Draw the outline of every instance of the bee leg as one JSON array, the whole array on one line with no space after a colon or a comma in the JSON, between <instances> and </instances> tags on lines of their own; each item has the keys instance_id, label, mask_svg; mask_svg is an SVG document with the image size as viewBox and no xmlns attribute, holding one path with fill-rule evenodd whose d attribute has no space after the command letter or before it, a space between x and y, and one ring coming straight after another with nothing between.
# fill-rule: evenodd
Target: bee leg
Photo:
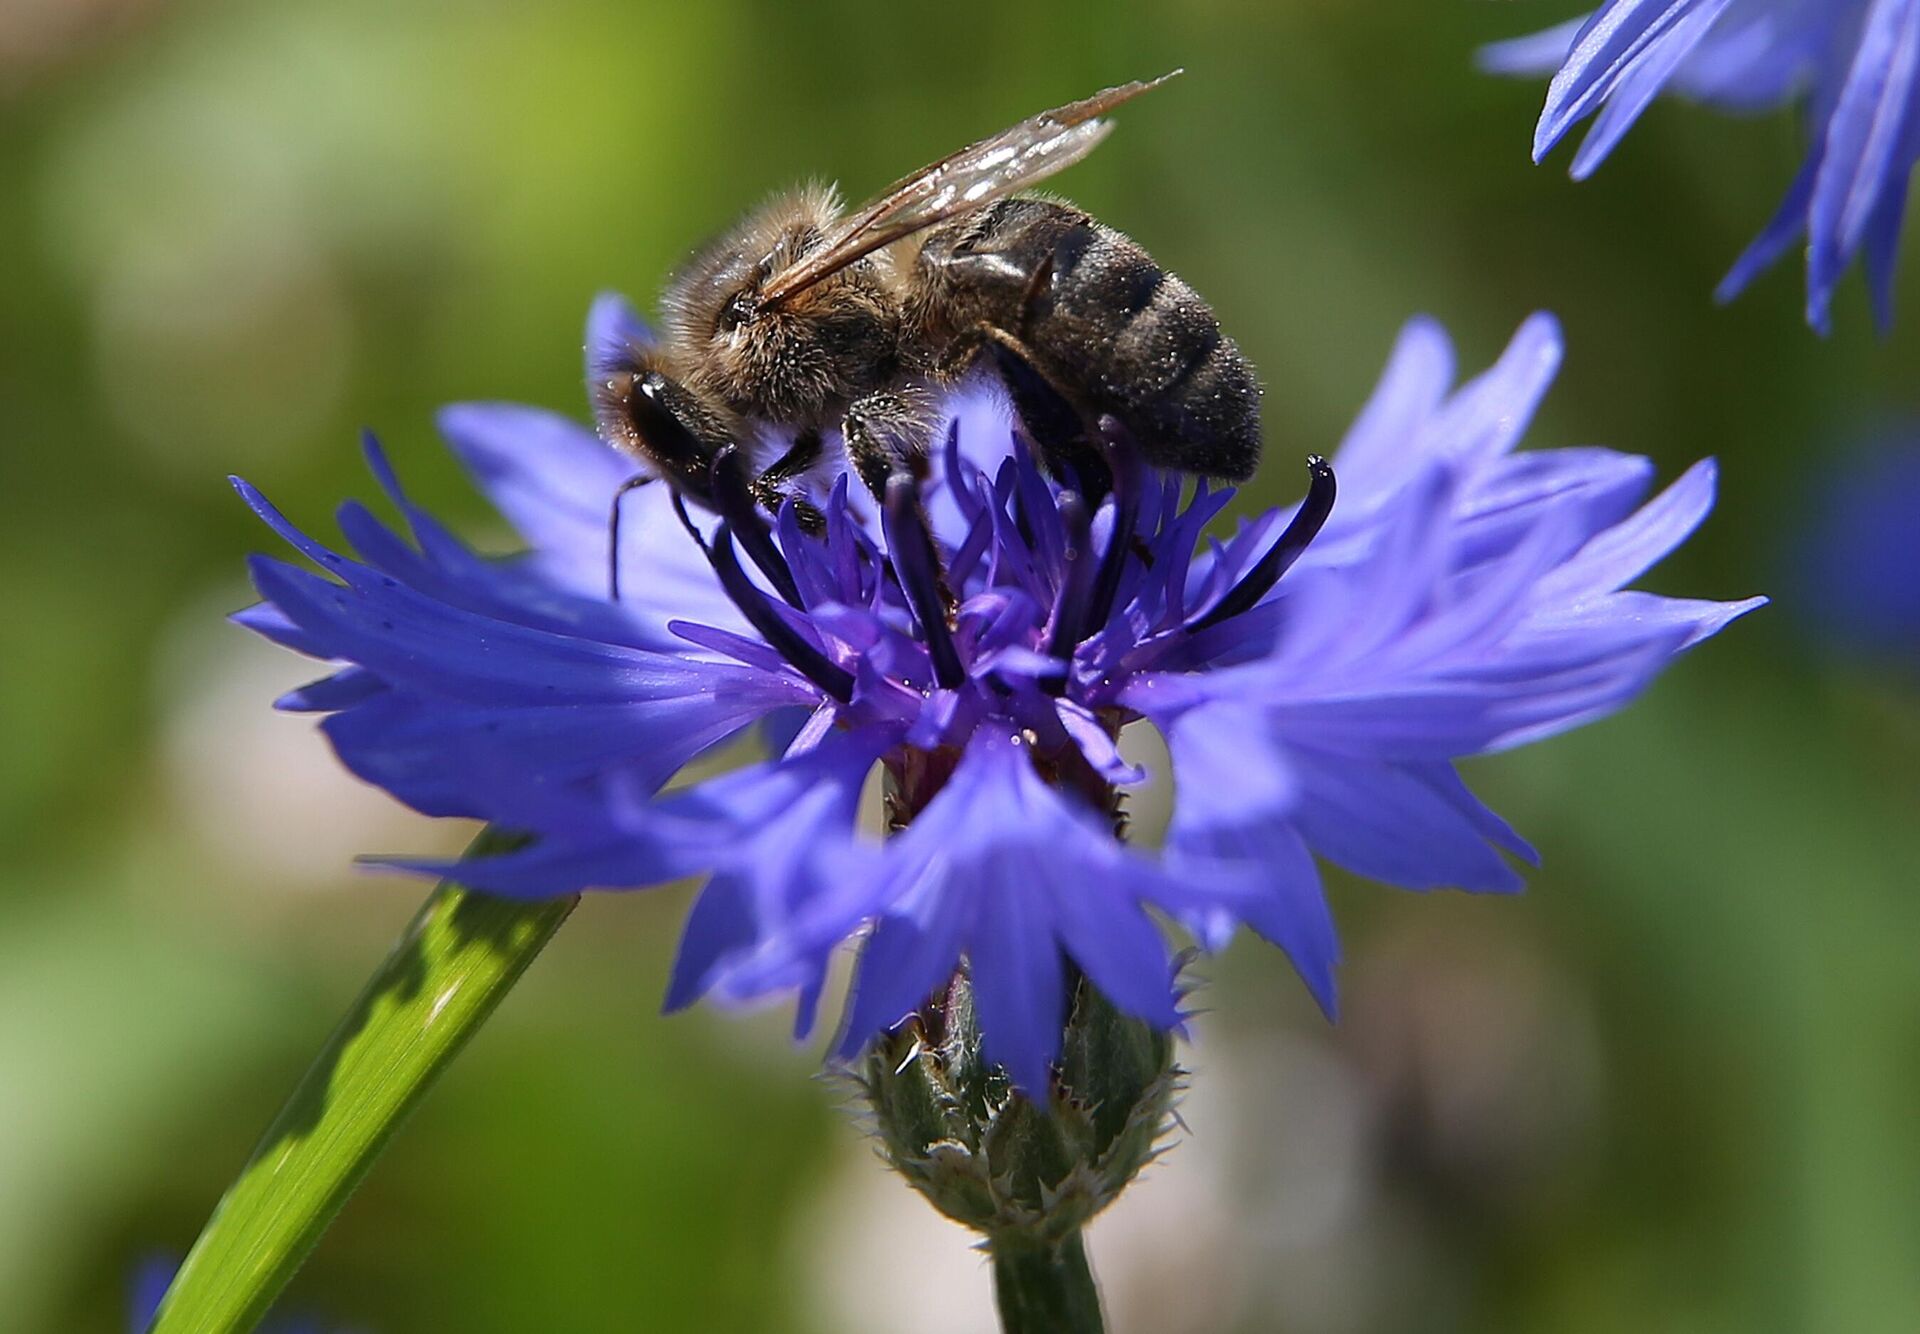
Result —
<instances>
[{"instance_id":1,"label":"bee leg","mask_svg":"<svg viewBox=\"0 0 1920 1334\"><path fill-rule=\"evenodd\" d=\"M824 451L823 441L818 429L808 428L798 433L791 447L754 479L750 488L756 500L771 512L778 513L787 499L792 498L802 531L816 535L825 530L825 519L817 507L802 497L788 495L787 484L805 474L817 465Z\"/></svg>"},{"instance_id":2,"label":"bee leg","mask_svg":"<svg viewBox=\"0 0 1920 1334\"><path fill-rule=\"evenodd\" d=\"M842 426L847 457L859 477L885 513L898 500L890 501L890 484L897 478L908 479L913 526L923 535L931 532L918 485L927 478L928 448L934 424L927 399L910 388L903 392L885 391L870 394L851 403ZM958 606L936 553L931 564L932 592L948 617Z\"/></svg>"},{"instance_id":3,"label":"bee leg","mask_svg":"<svg viewBox=\"0 0 1920 1334\"><path fill-rule=\"evenodd\" d=\"M1055 266L1055 252L1050 250L1028 279L1020 304L1017 337L1022 344L1030 337L1036 308L1040 294L1050 286Z\"/></svg>"},{"instance_id":4,"label":"bee leg","mask_svg":"<svg viewBox=\"0 0 1920 1334\"><path fill-rule=\"evenodd\" d=\"M884 504L889 478L904 473L917 481L925 477L927 466L927 448L932 426L925 403L916 395L882 390L851 402L843 421L843 436L848 460L867 489Z\"/></svg>"},{"instance_id":5,"label":"bee leg","mask_svg":"<svg viewBox=\"0 0 1920 1334\"><path fill-rule=\"evenodd\" d=\"M944 365L958 366L985 352L1007 390L1019 420L1047 468L1062 480L1076 483L1089 503L1096 505L1111 489L1111 476L1098 446L1090 436L1084 416L1064 392L1037 364L1033 354L1021 338L993 324L982 323L963 334L941 359Z\"/></svg>"}]
</instances>

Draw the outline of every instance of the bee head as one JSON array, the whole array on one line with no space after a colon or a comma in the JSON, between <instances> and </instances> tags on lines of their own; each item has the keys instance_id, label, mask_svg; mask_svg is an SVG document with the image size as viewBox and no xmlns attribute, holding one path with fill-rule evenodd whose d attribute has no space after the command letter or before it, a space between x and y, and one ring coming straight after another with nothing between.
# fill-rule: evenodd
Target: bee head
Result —
<instances>
[{"instance_id":1,"label":"bee head","mask_svg":"<svg viewBox=\"0 0 1920 1334\"><path fill-rule=\"evenodd\" d=\"M687 374L742 414L788 423L820 425L849 400L879 387L892 375L899 323L886 260L878 255L830 276L773 309L763 307L758 295L775 275L823 245L841 211L831 188L811 187L775 197L693 258L670 282L663 303L672 340L687 360Z\"/></svg>"}]
</instances>

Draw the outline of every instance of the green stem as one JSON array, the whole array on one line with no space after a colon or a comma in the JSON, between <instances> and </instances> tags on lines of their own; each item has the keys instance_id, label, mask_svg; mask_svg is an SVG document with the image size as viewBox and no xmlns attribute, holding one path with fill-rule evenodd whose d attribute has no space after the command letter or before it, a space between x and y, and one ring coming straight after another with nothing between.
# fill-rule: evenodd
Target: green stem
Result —
<instances>
[{"instance_id":1,"label":"green stem","mask_svg":"<svg viewBox=\"0 0 1920 1334\"><path fill-rule=\"evenodd\" d=\"M1098 1293L1081 1234L1077 1229L1056 1245L1048 1246L1003 1240L991 1243L996 1297L1003 1334L1101 1334L1104 1329Z\"/></svg>"},{"instance_id":2,"label":"green stem","mask_svg":"<svg viewBox=\"0 0 1920 1334\"><path fill-rule=\"evenodd\" d=\"M210 1218L149 1328L151 1334L244 1334L261 1320L404 1118L505 996L576 904L576 897L528 904L488 896L445 882L435 890L314 1062ZM520 839L488 829L473 843L469 856L500 852L519 845Z\"/></svg>"}]
</instances>

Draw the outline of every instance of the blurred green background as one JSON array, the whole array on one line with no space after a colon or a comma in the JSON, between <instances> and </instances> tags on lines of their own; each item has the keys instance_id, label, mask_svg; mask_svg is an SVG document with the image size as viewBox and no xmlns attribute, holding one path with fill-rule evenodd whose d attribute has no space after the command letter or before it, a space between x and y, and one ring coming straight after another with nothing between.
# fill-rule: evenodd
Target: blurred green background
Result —
<instances>
[{"instance_id":1,"label":"blurred green background","mask_svg":"<svg viewBox=\"0 0 1920 1334\"><path fill-rule=\"evenodd\" d=\"M1876 340L1855 278L1829 342L1801 326L1799 270L1785 265L1729 310L1708 292L1774 207L1798 160L1797 127L1661 105L1590 184L1526 162L1540 87L1476 76L1474 46L1564 18L1576 5L1480 0L1196 0L1152 10L979 2L945 6L168 0L10 0L0 8L0 491L0 1326L21 1331L116 1330L124 1274L149 1249L182 1249L424 889L351 871L353 852L458 846L465 831L433 827L340 774L305 720L271 715L267 700L313 671L221 621L247 599L240 556L268 544L221 479L241 471L320 532L339 497L367 493L353 432L377 425L418 493L483 543L507 538L434 442L430 414L448 399L501 396L579 412L579 327L591 295L613 286L647 301L676 257L762 193L812 174L861 194L979 134L1119 79L1187 66L1059 188L1141 240L1207 294L1267 379L1269 448L1281 459L1335 443L1410 313L1440 316L1477 370L1533 308L1564 317L1570 358L1530 443L1605 443L1656 457L1667 478L1708 452L1725 461L1721 510L1654 587L1722 598L1788 588L1809 491L1874 425L1920 409L1920 284L1894 338ZM1517 902L1333 885L1349 949L1341 1025L1322 1024L1279 954L1249 941L1217 961L1194 1048L1188 1140L1092 1232L1118 1331L1909 1331L1920 1327L1920 708L1902 676L1830 652L1789 597L1685 662L1624 717L1474 770L1475 783L1544 850L1546 865ZM656 1015L685 890L591 900L391 1149L293 1287L295 1302L371 1331L961 1331L987 1328L988 1277L964 1238L883 1173L780 1016Z\"/></svg>"}]
</instances>

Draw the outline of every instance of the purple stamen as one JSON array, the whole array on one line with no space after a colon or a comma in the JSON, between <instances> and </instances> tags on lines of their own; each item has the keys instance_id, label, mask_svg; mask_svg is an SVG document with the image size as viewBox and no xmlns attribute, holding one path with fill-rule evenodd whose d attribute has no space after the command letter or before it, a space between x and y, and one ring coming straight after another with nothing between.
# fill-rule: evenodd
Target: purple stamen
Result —
<instances>
[{"instance_id":1,"label":"purple stamen","mask_svg":"<svg viewBox=\"0 0 1920 1334\"><path fill-rule=\"evenodd\" d=\"M892 567L907 601L923 633L938 685L952 689L964 684L966 676L946 618L946 598L941 587L937 555L921 513L915 480L906 473L896 473L888 481L882 518Z\"/></svg>"},{"instance_id":2,"label":"purple stamen","mask_svg":"<svg viewBox=\"0 0 1920 1334\"><path fill-rule=\"evenodd\" d=\"M809 680L842 705L851 702L855 680L851 673L830 660L821 650L798 633L742 569L735 554L729 525L723 520L710 544L698 533L676 491L675 509L685 527L706 555L728 597L772 649Z\"/></svg>"},{"instance_id":3,"label":"purple stamen","mask_svg":"<svg viewBox=\"0 0 1920 1334\"><path fill-rule=\"evenodd\" d=\"M1185 623L1187 633L1196 633L1251 609L1279 580L1310 544L1327 520L1336 498L1336 480L1330 464L1320 455L1309 456L1310 488L1297 513L1279 538L1250 570L1204 613Z\"/></svg>"},{"instance_id":4,"label":"purple stamen","mask_svg":"<svg viewBox=\"0 0 1920 1334\"><path fill-rule=\"evenodd\" d=\"M1101 419L1107 461L1113 484L1114 513L1111 532L1099 566L1080 631L1082 637L1099 633L1111 615L1125 565L1137 528L1142 498L1143 469L1141 457L1130 436L1111 418Z\"/></svg>"},{"instance_id":5,"label":"purple stamen","mask_svg":"<svg viewBox=\"0 0 1920 1334\"><path fill-rule=\"evenodd\" d=\"M994 532L992 516L983 509L972 515L967 534L956 550L949 564L949 577L954 586L965 586L988 551Z\"/></svg>"},{"instance_id":6,"label":"purple stamen","mask_svg":"<svg viewBox=\"0 0 1920 1334\"><path fill-rule=\"evenodd\" d=\"M1081 637L1083 619L1092 584L1091 520L1086 503L1077 491L1067 490L1059 494L1055 504L1065 533L1062 551L1063 570L1053 612L1053 621L1044 652L1069 661Z\"/></svg>"},{"instance_id":7,"label":"purple stamen","mask_svg":"<svg viewBox=\"0 0 1920 1334\"><path fill-rule=\"evenodd\" d=\"M824 533L825 523L823 516L820 536L811 540L802 524L800 505L790 496L783 501L776 522L778 536L783 554L790 552L789 562L806 607L810 609L826 603L844 600L844 595L835 582L830 555Z\"/></svg>"},{"instance_id":8,"label":"purple stamen","mask_svg":"<svg viewBox=\"0 0 1920 1334\"><path fill-rule=\"evenodd\" d=\"M949 426L942 452L946 483L962 516L970 523L979 517L989 499L983 493L987 488L977 469L961 455L959 444L959 421L957 416Z\"/></svg>"},{"instance_id":9,"label":"purple stamen","mask_svg":"<svg viewBox=\"0 0 1920 1334\"><path fill-rule=\"evenodd\" d=\"M843 473L835 482L827 507L827 549L832 575L840 587L842 600L850 600L855 605L870 605L878 590L880 581L874 571L879 562L865 533L856 526L849 510L849 477Z\"/></svg>"},{"instance_id":10,"label":"purple stamen","mask_svg":"<svg viewBox=\"0 0 1920 1334\"><path fill-rule=\"evenodd\" d=\"M745 458L736 445L726 445L715 455L711 469L711 488L716 508L734 531L750 557L786 602L797 609L804 609L793 574L751 492Z\"/></svg>"},{"instance_id":11,"label":"purple stamen","mask_svg":"<svg viewBox=\"0 0 1920 1334\"><path fill-rule=\"evenodd\" d=\"M1030 449L1022 449L1015 456L1016 484L1013 494L1017 530L1022 540L1042 567L1058 567L1062 554L1062 534L1057 518L1055 493Z\"/></svg>"}]
</instances>

